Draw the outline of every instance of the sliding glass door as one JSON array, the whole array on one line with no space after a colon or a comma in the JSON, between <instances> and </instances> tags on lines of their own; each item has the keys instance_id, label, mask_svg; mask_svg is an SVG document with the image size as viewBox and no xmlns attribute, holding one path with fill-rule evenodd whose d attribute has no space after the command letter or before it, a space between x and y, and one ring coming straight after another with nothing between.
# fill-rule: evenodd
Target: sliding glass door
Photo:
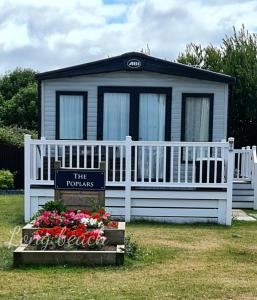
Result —
<instances>
[{"instance_id":1,"label":"sliding glass door","mask_svg":"<svg viewBox=\"0 0 257 300\"><path fill-rule=\"evenodd\" d=\"M110 140L114 141L123 140L129 135L129 123L130 101L130 95L127 93L104 93L104 107L103 130L103 140Z\"/></svg>"},{"instance_id":2,"label":"sliding glass door","mask_svg":"<svg viewBox=\"0 0 257 300\"><path fill-rule=\"evenodd\" d=\"M159 141L170 140L171 130L171 88L153 87L134 87L106 86L98 87L97 136L97 140L125 140L126 135L130 135L133 140L151 141Z\"/></svg>"},{"instance_id":3,"label":"sliding glass door","mask_svg":"<svg viewBox=\"0 0 257 300\"><path fill-rule=\"evenodd\" d=\"M164 94L140 93L139 98L139 140L146 141L165 141L165 117L166 95Z\"/></svg>"},{"instance_id":4,"label":"sliding glass door","mask_svg":"<svg viewBox=\"0 0 257 300\"><path fill-rule=\"evenodd\" d=\"M110 140L114 141L123 140L129 135L136 141L169 141L171 133L171 88L147 87L134 87L107 86L98 88L98 113L97 136L98 140ZM156 180L161 180L163 176L164 149L160 147L158 149L155 145L149 152L149 147L132 147L132 166L133 172L132 177L136 176L138 180L145 178ZM120 163L118 159L114 164L117 168ZM151 171L148 165L151 158ZM116 153L119 155L119 149L115 149ZM112 153L110 153L109 158L112 157ZM168 163L168 156L166 156L167 160ZM112 166L111 161L109 166ZM126 164L123 161L123 166Z\"/></svg>"},{"instance_id":5,"label":"sliding glass door","mask_svg":"<svg viewBox=\"0 0 257 300\"><path fill-rule=\"evenodd\" d=\"M166 94L144 93L140 93L139 98L139 140L146 141L165 141L165 127L166 105ZM164 150L160 147L158 158L157 155L157 148L153 147L151 154L149 148L145 149L141 148L139 149L138 158L138 175L140 179L142 176L149 179L149 174L151 174L152 179L156 179L157 177L162 180L163 176L163 168ZM149 164L150 158L153 163L151 165L151 173L149 169L150 165ZM157 171L157 159L159 160L159 167ZM144 174L142 174L142 170L144 170ZM141 160L144 156L144 161Z\"/></svg>"}]
</instances>

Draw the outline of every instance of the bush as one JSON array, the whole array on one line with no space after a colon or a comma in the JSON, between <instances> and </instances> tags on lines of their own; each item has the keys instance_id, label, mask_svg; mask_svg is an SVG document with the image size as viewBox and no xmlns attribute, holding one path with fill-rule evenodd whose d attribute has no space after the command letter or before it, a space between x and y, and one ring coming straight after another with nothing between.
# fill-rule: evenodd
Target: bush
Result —
<instances>
[{"instance_id":1,"label":"bush","mask_svg":"<svg viewBox=\"0 0 257 300\"><path fill-rule=\"evenodd\" d=\"M33 131L26 129L18 127L12 127L4 126L0 126L0 144L17 146L18 147L23 147L24 141L24 135L27 134L33 135L32 136L32 138L37 138L37 134L36 131Z\"/></svg>"},{"instance_id":2,"label":"bush","mask_svg":"<svg viewBox=\"0 0 257 300\"><path fill-rule=\"evenodd\" d=\"M0 170L0 189L3 190L10 189L14 188L14 174L13 174L8 170Z\"/></svg>"},{"instance_id":3,"label":"bush","mask_svg":"<svg viewBox=\"0 0 257 300\"><path fill-rule=\"evenodd\" d=\"M131 236L126 236L125 239L125 255L132 259L138 259L139 257L139 247L136 241L132 241L131 238Z\"/></svg>"},{"instance_id":4,"label":"bush","mask_svg":"<svg viewBox=\"0 0 257 300\"><path fill-rule=\"evenodd\" d=\"M57 211L59 213L64 212L62 211L67 211L67 207L64 204L62 200L51 200L53 201L48 201L47 203L43 205L41 210L39 211L52 211L50 212Z\"/></svg>"}]
</instances>

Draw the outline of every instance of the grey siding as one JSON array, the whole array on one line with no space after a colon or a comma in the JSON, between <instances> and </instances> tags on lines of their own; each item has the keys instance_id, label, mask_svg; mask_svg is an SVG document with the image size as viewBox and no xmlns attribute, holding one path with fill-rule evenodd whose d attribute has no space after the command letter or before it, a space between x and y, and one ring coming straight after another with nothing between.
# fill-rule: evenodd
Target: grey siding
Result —
<instances>
[{"instance_id":1,"label":"grey siding","mask_svg":"<svg viewBox=\"0 0 257 300\"><path fill-rule=\"evenodd\" d=\"M92 75L69 78L45 80L42 85L42 129L42 135L49 139L55 139L55 92L58 90L81 91L88 91L88 140L96 140L97 118L97 87L105 85L114 86L139 86L162 87L172 87L172 96L171 137L173 141L179 141L181 134L181 113L182 93L214 93L214 114L213 141L219 141L224 138L226 138L227 118L228 88L227 84L215 82L173 76L148 72L115 72L103 74Z\"/></svg>"},{"instance_id":2,"label":"grey siding","mask_svg":"<svg viewBox=\"0 0 257 300\"><path fill-rule=\"evenodd\" d=\"M254 207L254 191L253 186L251 182L244 181L234 182L233 184L233 188L232 207L235 208L249 208L253 209Z\"/></svg>"}]
</instances>

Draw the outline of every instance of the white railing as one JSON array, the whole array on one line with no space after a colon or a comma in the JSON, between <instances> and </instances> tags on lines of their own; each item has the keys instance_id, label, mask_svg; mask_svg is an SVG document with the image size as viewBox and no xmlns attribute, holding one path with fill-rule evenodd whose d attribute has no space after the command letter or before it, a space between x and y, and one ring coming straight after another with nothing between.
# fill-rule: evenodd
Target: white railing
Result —
<instances>
[{"instance_id":1,"label":"white railing","mask_svg":"<svg viewBox=\"0 0 257 300\"><path fill-rule=\"evenodd\" d=\"M79 141L57 140L47 140L43 138L40 140L33 140L28 136L26 136L25 149L27 156L26 162L28 171L27 178L30 184L49 185L53 185L54 173L54 161L59 160L63 168L98 168L101 161L106 161L106 186L125 186L129 183L133 186L185 187L226 187L227 181L227 176L228 142L209 142L204 143L180 142L164 142L132 141L130 137L123 141Z\"/></svg>"},{"instance_id":2,"label":"white railing","mask_svg":"<svg viewBox=\"0 0 257 300\"><path fill-rule=\"evenodd\" d=\"M234 166L235 164L234 171L234 180L237 181L243 180L250 181L252 180L253 157L253 150L248 146L246 147L242 147L242 149L235 149L234 151L235 159Z\"/></svg>"},{"instance_id":3,"label":"white railing","mask_svg":"<svg viewBox=\"0 0 257 300\"><path fill-rule=\"evenodd\" d=\"M256 210L257 210L257 157L256 146L253 146L252 149L252 185L254 193L253 209Z\"/></svg>"},{"instance_id":4,"label":"white railing","mask_svg":"<svg viewBox=\"0 0 257 300\"><path fill-rule=\"evenodd\" d=\"M227 177L226 170L226 160L228 147L228 143L202 143L180 142L132 142L132 185L137 186L143 185L158 186L203 187L214 186L219 187L223 184L226 184Z\"/></svg>"},{"instance_id":5,"label":"white railing","mask_svg":"<svg viewBox=\"0 0 257 300\"><path fill-rule=\"evenodd\" d=\"M247 147L243 147L240 149L235 149L234 152L234 176L233 181L236 182L242 182L250 184L253 191L254 198L253 199L253 209L257 210L257 159L256 146L252 146L252 148L251 149L248 145Z\"/></svg>"},{"instance_id":6,"label":"white railing","mask_svg":"<svg viewBox=\"0 0 257 300\"><path fill-rule=\"evenodd\" d=\"M108 183L114 183L118 185L125 180L124 176L125 170L124 162L125 158L125 142L119 142L119 145L115 142L105 142L85 141L87 142L80 141L58 140L47 140L43 138L40 140L29 140L29 145L28 145L30 153L30 180L31 184L53 184L54 174L54 161L60 160L61 164L61 167L66 168L89 169L99 168L100 162L105 160L106 164L106 177Z\"/></svg>"},{"instance_id":7,"label":"white railing","mask_svg":"<svg viewBox=\"0 0 257 300\"><path fill-rule=\"evenodd\" d=\"M204 188L214 188L218 189L222 188L227 191L226 212L226 224L230 225L231 219L233 174L234 172L234 139L232 138L227 142L164 142L132 141L130 137L126 137L126 141L89 141L47 140L43 138L39 140L32 140L30 136L26 134L25 139L25 219L29 221L31 209L30 204L31 190L31 186L54 185L54 161L60 160L62 168L78 168L87 169L99 168L101 160L106 162L106 186L110 187L114 186L121 187L124 191L125 203L125 220L129 222L131 215L131 203L132 187L138 187L145 188L149 187L166 188L179 188L179 190L190 188Z\"/></svg>"}]
</instances>

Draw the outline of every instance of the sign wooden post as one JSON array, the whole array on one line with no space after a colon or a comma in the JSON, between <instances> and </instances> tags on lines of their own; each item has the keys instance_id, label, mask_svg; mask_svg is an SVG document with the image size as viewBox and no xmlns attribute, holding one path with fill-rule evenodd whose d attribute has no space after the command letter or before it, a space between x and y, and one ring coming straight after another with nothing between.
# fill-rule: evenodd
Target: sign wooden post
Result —
<instances>
[{"instance_id":1,"label":"sign wooden post","mask_svg":"<svg viewBox=\"0 0 257 300\"><path fill-rule=\"evenodd\" d=\"M54 169L56 174L56 170L59 170L61 167L61 162L59 161L54 161ZM58 191L55 187L54 192L54 199L56 200L60 200L60 196L59 189Z\"/></svg>"},{"instance_id":2,"label":"sign wooden post","mask_svg":"<svg viewBox=\"0 0 257 300\"><path fill-rule=\"evenodd\" d=\"M54 168L55 166L55 200L62 200L65 205L66 206L71 209L87 209L95 211L105 206L105 162L100 162L100 169L71 169L61 168L61 164L60 161L55 161Z\"/></svg>"}]
</instances>

